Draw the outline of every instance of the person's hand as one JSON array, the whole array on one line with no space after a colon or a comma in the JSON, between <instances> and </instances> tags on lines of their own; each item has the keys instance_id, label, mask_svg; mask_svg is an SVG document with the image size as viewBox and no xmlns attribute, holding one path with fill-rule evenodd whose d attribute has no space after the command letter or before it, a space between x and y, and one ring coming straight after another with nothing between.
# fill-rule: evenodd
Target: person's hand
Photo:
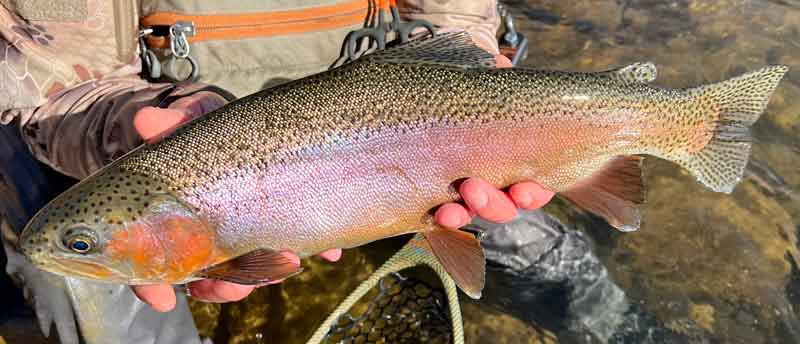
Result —
<instances>
[{"instance_id":1,"label":"person's hand","mask_svg":"<svg viewBox=\"0 0 800 344\"><path fill-rule=\"evenodd\" d=\"M154 143L187 122L203 114L214 110L225 104L225 99L213 92L199 92L193 95L176 100L166 109L151 107L144 107L136 113L134 120L134 128L146 143ZM247 296L256 286L240 285L224 281L207 279L192 282L187 285L187 289L194 298L209 302L226 302L237 301ZM149 304L153 309L163 312L169 311L174 308L176 300L173 288L167 284L158 284L156 285L141 285L132 287L135 294L143 301ZM323 258L332 262L338 261L341 256L341 249L334 249L319 254ZM283 252L288 257L300 265L300 259L296 254L289 252ZM279 283L283 280L276 280L267 284Z\"/></svg>"},{"instance_id":2,"label":"person's hand","mask_svg":"<svg viewBox=\"0 0 800 344\"><path fill-rule=\"evenodd\" d=\"M508 68L513 67L513 64L509 58L501 54L497 55L495 55L496 64L496 68Z\"/></svg>"}]
</instances>

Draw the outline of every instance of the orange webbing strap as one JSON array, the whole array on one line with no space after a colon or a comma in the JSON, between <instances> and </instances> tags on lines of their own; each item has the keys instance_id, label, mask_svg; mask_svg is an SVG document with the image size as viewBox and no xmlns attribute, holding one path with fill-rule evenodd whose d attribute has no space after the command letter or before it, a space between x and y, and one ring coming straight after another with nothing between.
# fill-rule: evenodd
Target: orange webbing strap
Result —
<instances>
[{"instance_id":1,"label":"orange webbing strap","mask_svg":"<svg viewBox=\"0 0 800 344\"><path fill-rule=\"evenodd\" d=\"M254 13L219 15L190 15L167 12L157 12L141 18L142 27L165 26L170 26L179 21L190 21L194 23L196 30L196 35L187 38L190 43L208 40L235 40L239 39L303 33L329 30L363 23L366 17L369 6L369 0L349 0L335 5L305 8L294 10ZM147 45L152 48L169 48L169 37L151 35L147 37ZM387 0L378 0L382 2Z\"/></svg>"}]
</instances>

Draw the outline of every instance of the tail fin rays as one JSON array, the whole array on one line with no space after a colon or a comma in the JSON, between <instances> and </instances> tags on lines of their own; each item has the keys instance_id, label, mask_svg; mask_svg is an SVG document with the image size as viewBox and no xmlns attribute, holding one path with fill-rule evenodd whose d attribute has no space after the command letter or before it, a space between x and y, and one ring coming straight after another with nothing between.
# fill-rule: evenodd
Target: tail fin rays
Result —
<instances>
[{"instance_id":1,"label":"tail fin rays","mask_svg":"<svg viewBox=\"0 0 800 344\"><path fill-rule=\"evenodd\" d=\"M741 179L749 158L751 143L749 128L765 110L772 94L782 78L789 69L785 66L771 66L718 83L699 87L689 91L716 104L720 112L711 140L703 149L677 158L677 162L692 173L702 184L716 192L730 193Z\"/></svg>"}]
</instances>

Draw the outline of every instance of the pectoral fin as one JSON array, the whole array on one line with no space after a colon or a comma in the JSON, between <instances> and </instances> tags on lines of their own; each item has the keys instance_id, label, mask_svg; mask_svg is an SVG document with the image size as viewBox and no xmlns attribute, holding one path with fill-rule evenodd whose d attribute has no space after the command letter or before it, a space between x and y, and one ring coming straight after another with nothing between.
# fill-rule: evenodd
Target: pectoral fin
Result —
<instances>
[{"instance_id":1,"label":"pectoral fin","mask_svg":"<svg viewBox=\"0 0 800 344\"><path fill-rule=\"evenodd\" d=\"M576 185L561 194L581 208L604 218L614 227L623 231L633 231L638 229L640 224L640 217L638 205L645 202L644 188L641 176L641 167L642 157L636 156L621 156L612 160L603 168L584 180L579 181Z\"/></svg>"},{"instance_id":2,"label":"pectoral fin","mask_svg":"<svg viewBox=\"0 0 800 344\"><path fill-rule=\"evenodd\" d=\"M460 289L473 299L480 299L485 280L485 257L480 243L474 235L459 230L434 227L431 229L423 232L434 254L444 268L448 272Z\"/></svg>"},{"instance_id":3,"label":"pectoral fin","mask_svg":"<svg viewBox=\"0 0 800 344\"><path fill-rule=\"evenodd\" d=\"M298 273L302 270L298 264L280 252L266 249L259 249L246 254L202 270L196 275L199 277L223 280L235 283L248 285L259 284L286 278Z\"/></svg>"}]
</instances>

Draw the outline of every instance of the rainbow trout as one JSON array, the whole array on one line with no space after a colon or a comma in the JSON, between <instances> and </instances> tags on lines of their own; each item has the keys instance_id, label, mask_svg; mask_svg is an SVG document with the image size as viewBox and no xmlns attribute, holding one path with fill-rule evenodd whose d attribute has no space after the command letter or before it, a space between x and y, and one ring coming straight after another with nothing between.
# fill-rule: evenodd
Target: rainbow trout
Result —
<instances>
[{"instance_id":1,"label":"rainbow trout","mask_svg":"<svg viewBox=\"0 0 800 344\"><path fill-rule=\"evenodd\" d=\"M279 252L288 249L304 257L337 247L350 248L388 237L413 232L423 233L428 246L460 288L473 297L479 297L484 283L484 255L477 239L467 232L436 227L429 210L444 202L458 200L451 183L469 176L481 176L498 187L532 179L625 231L639 228L639 205L645 200L640 168L641 154L662 157L686 168L702 184L714 191L730 192L741 178L750 151L749 127L758 119L787 68L774 65L715 84L679 90L657 88L647 84L647 64L599 73L573 73L516 68L492 70L493 57L474 45L466 34L446 34L376 52L344 66L244 97L195 121L156 144L139 147L57 197L30 221L21 237L22 252L40 268L59 274L131 284L182 283L202 277L254 284L294 275L301 268Z\"/></svg>"}]
</instances>

